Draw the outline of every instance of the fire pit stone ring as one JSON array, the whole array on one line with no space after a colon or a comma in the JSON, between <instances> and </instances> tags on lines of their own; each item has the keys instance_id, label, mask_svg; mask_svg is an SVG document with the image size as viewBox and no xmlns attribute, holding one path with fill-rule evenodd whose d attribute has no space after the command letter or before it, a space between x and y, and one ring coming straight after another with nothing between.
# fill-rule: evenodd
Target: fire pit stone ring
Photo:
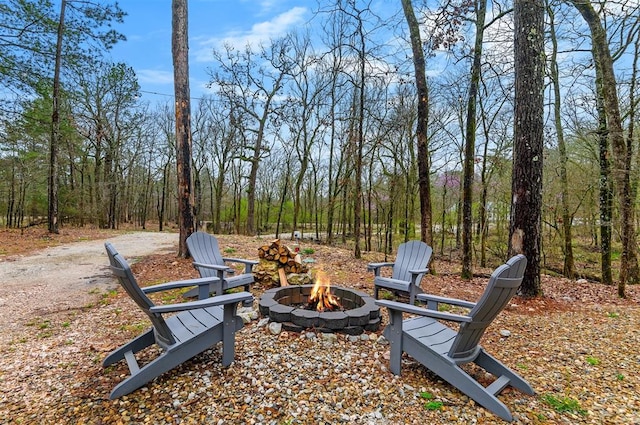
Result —
<instances>
[{"instance_id":1,"label":"fire pit stone ring","mask_svg":"<svg viewBox=\"0 0 640 425\"><path fill-rule=\"evenodd\" d=\"M311 310L304 308L312 291L313 285L293 285L291 286L273 288L265 291L259 299L259 308L260 314L274 322L282 323L283 329L290 331L300 332L306 329L313 329L323 332L339 332L351 335L359 335L365 331L377 331L381 323L380 310L372 297L362 292L348 288L332 286L331 290L334 295L340 299L343 309L338 311L323 311Z\"/></svg>"}]
</instances>

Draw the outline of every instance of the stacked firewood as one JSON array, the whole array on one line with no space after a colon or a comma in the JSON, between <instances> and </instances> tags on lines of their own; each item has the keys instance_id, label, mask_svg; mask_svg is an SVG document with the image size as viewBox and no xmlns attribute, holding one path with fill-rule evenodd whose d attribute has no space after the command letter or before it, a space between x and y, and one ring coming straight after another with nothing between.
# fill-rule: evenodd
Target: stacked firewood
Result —
<instances>
[{"instance_id":1,"label":"stacked firewood","mask_svg":"<svg viewBox=\"0 0 640 425\"><path fill-rule=\"evenodd\" d=\"M308 267L302 263L300 254L292 250L282 243L280 239L274 239L270 244L262 246L258 248L258 255L260 259L277 262L280 268L283 268L285 273L308 273Z\"/></svg>"}]
</instances>

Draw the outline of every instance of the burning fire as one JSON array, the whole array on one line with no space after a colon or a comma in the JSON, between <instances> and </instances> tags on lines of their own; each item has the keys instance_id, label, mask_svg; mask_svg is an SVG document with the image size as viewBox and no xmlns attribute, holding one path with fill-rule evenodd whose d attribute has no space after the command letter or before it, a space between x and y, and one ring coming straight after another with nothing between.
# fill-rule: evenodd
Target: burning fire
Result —
<instances>
[{"instance_id":1,"label":"burning fire","mask_svg":"<svg viewBox=\"0 0 640 425\"><path fill-rule=\"evenodd\" d=\"M315 303L316 310L321 312L327 310L331 310L342 307L338 298L333 295L330 291L330 282L328 277L324 271L320 270L316 274L316 280L309 297L309 304L313 305Z\"/></svg>"}]
</instances>

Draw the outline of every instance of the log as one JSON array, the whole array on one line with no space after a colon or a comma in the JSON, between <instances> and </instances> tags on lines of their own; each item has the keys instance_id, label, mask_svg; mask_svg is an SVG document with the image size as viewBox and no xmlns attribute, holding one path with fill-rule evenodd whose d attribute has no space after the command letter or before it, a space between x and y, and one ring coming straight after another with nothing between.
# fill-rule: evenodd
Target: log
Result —
<instances>
[{"instance_id":1,"label":"log","mask_svg":"<svg viewBox=\"0 0 640 425\"><path fill-rule=\"evenodd\" d=\"M279 276L280 280L280 286L288 286L288 283L286 275L284 268L279 268L278 271Z\"/></svg>"},{"instance_id":2,"label":"log","mask_svg":"<svg viewBox=\"0 0 640 425\"><path fill-rule=\"evenodd\" d=\"M269 245L264 245L258 248L258 254L259 258L275 262L277 263L279 267L284 268L284 273L304 273L308 272L308 267L302 263L300 254L292 250L284 244L278 239L271 241Z\"/></svg>"}]
</instances>

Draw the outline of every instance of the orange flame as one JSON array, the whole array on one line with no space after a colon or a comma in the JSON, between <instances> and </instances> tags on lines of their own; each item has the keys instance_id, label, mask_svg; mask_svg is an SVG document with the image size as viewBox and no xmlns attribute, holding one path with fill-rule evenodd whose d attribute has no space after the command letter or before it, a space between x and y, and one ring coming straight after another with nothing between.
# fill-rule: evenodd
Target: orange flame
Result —
<instances>
[{"instance_id":1,"label":"orange flame","mask_svg":"<svg viewBox=\"0 0 640 425\"><path fill-rule=\"evenodd\" d=\"M330 282L328 277L324 271L320 270L316 274L316 281L312 289L309 299L310 304L316 303L316 310L320 311L331 310L335 308L341 308L338 298L333 295L330 291Z\"/></svg>"}]
</instances>

